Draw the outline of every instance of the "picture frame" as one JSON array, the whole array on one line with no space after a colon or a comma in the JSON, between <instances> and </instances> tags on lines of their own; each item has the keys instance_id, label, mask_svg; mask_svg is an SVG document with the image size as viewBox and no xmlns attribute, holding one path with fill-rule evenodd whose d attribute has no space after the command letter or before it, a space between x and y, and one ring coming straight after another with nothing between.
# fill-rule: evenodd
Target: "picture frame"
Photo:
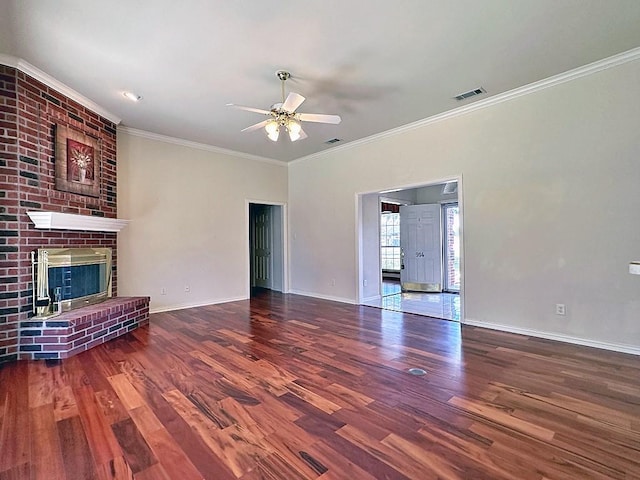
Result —
<instances>
[{"instance_id":1,"label":"picture frame","mask_svg":"<svg viewBox=\"0 0 640 480\"><path fill-rule=\"evenodd\" d=\"M100 197L100 160L101 156L99 139L65 125L58 123L55 127L55 188L59 190L94 197Z\"/></svg>"}]
</instances>

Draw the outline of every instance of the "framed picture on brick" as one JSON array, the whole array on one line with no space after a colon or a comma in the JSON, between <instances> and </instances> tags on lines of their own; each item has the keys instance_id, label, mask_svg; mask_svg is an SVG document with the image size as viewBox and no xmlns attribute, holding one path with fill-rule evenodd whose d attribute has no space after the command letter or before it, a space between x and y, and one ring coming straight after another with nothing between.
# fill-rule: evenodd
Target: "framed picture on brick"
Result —
<instances>
[{"instance_id":1,"label":"framed picture on brick","mask_svg":"<svg viewBox=\"0 0 640 480\"><path fill-rule=\"evenodd\" d=\"M93 197L100 197L100 155L99 140L96 138L62 124L55 125L56 132L55 153L55 189Z\"/></svg>"}]
</instances>

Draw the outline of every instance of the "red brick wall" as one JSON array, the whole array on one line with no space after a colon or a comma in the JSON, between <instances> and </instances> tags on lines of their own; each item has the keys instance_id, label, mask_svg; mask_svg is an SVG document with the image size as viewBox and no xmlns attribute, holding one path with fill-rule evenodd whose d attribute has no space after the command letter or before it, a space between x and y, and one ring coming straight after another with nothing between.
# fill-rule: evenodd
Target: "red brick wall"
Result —
<instances>
[{"instance_id":1,"label":"red brick wall","mask_svg":"<svg viewBox=\"0 0 640 480\"><path fill-rule=\"evenodd\" d=\"M116 191L116 125L56 91L16 69L0 65L0 162L0 198L2 205L0 228L2 233L0 249L0 363L20 358L17 334L19 322L28 320L32 315L32 294L30 252L40 247L95 246L113 248L113 295L117 292L117 264L116 233L85 232L54 230L36 230L25 212L30 211L51 211L116 218L117 214ZM96 198L55 190L54 128L56 124L65 125L99 139L101 155L100 176L100 196ZM23 358L31 358L25 351Z\"/></svg>"},{"instance_id":2,"label":"red brick wall","mask_svg":"<svg viewBox=\"0 0 640 480\"><path fill-rule=\"evenodd\" d=\"M15 188L18 183L18 132L17 81L15 77L15 69L0 66L0 229L3 233L0 237L0 363L5 359L12 359L17 355L18 317L18 312L20 304L20 289L18 281L19 270L17 265L18 237L18 193Z\"/></svg>"}]
</instances>

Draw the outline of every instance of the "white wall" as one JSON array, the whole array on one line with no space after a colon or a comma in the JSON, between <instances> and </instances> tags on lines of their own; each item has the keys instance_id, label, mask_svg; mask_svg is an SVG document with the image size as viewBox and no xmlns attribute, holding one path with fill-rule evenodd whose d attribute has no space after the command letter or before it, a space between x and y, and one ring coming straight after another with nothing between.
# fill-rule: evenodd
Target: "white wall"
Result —
<instances>
[{"instance_id":1,"label":"white wall","mask_svg":"<svg viewBox=\"0 0 640 480\"><path fill-rule=\"evenodd\" d=\"M381 274L380 253L380 202L378 193L362 195L361 201L362 223L361 240L363 265L362 292L361 296L362 300L378 298L381 294L380 287ZM367 285L364 285L366 279Z\"/></svg>"},{"instance_id":2,"label":"white wall","mask_svg":"<svg viewBox=\"0 0 640 480\"><path fill-rule=\"evenodd\" d=\"M118 131L118 216L132 221L118 236L118 295L147 295L152 297L151 307L153 311L213 303L248 297L249 276L248 255L248 216L246 200L273 202L287 202L287 167L140 137ZM161 288L166 288L166 295L161 295ZM191 292L184 292L187 284Z\"/></svg>"},{"instance_id":3,"label":"white wall","mask_svg":"<svg viewBox=\"0 0 640 480\"><path fill-rule=\"evenodd\" d=\"M640 255L640 61L633 61L479 110L358 145L329 150L319 158L302 159L289 166L289 189L291 241L291 285L293 290L356 301L356 232L355 195L463 175L465 280L465 317L469 320L608 344L633 346L640 352L640 277L628 275L628 263ZM554 315L555 303L567 304L567 316ZM388 169L389 159L394 159L394 169Z\"/></svg>"},{"instance_id":4,"label":"white wall","mask_svg":"<svg viewBox=\"0 0 640 480\"><path fill-rule=\"evenodd\" d=\"M0 5L0 54L7 54L15 51L15 41L13 31L14 30L13 25L14 18L13 5L8 2L2 2Z\"/></svg>"}]
</instances>

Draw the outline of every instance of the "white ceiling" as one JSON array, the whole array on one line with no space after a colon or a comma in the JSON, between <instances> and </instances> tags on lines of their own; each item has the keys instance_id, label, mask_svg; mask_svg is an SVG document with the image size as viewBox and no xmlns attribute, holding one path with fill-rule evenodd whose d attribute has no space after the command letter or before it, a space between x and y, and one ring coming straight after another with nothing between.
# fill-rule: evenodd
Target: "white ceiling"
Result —
<instances>
[{"instance_id":1,"label":"white ceiling","mask_svg":"<svg viewBox=\"0 0 640 480\"><path fill-rule=\"evenodd\" d=\"M640 46L640 0L351 0L185 0L122 0L100 1L74 0L0 0L0 53L22 58L121 118L124 126L287 162L331 147L323 142L336 137L347 143L417 121L462 105L453 96L481 86L488 92L465 103L495 95ZM225 107L227 102L267 109L280 99L280 84L274 73L281 68L293 73L287 88L308 98L298 111L342 115L341 125L303 124L309 138L291 143L284 134L276 144L268 140L262 131L240 133L240 129L265 119L260 115ZM135 104L121 96L126 89L144 96L143 102Z\"/></svg>"}]
</instances>

